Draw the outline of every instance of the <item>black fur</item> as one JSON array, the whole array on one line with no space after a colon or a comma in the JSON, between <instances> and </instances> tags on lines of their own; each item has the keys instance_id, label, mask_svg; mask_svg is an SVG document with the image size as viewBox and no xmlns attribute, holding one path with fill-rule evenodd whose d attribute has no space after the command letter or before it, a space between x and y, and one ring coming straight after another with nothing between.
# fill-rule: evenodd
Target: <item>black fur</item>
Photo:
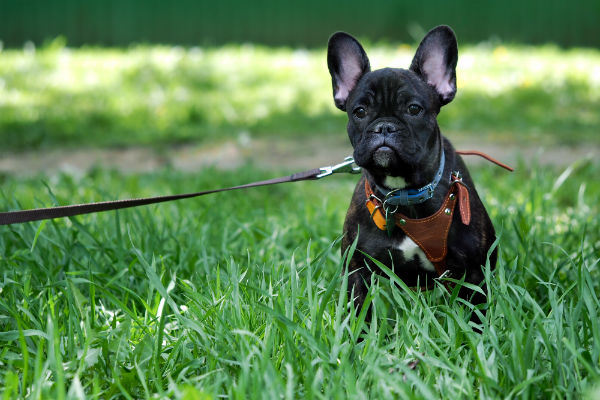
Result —
<instances>
[{"instance_id":1,"label":"black fur","mask_svg":"<svg viewBox=\"0 0 600 400\"><path fill-rule=\"evenodd\" d=\"M357 185L345 220L342 253L358 238L358 249L387 265L409 286L430 283L437 275L415 254L409 257L397 247L406 237L402 230L396 228L391 237L375 225L365 204L364 180L385 187L390 177L401 178L407 187L419 188L431 182L439 166L442 148L446 159L442 178L431 199L421 204L401 207L398 211L411 218L421 218L429 216L439 209L449 188L451 171L460 171L470 194L471 220L469 225L461 224L460 213L455 212L448 239L447 267L455 278L465 277L466 282L478 284L483 280L482 266L495 237L493 225L476 191L475 186L464 163L451 144L441 133L436 119L441 107L452 100L456 92L457 43L453 32L449 27L441 26L432 30L422 41L408 70L387 68L371 72L366 54L359 42L346 33L337 33L330 38L328 49L328 65L331 74L336 105L348 114L348 135L353 146L355 162L364 169L363 175ZM354 293L356 306L359 310L364 301L371 272L366 264L373 270L378 270L357 250L350 263L351 272L349 290ZM484 297L477 294L471 299L475 304L485 301ZM497 260L495 251L490 260L492 268ZM461 296L470 296L469 291L462 291ZM350 76L344 76L344 70L351 70ZM408 110L419 110L416 116Z\"/></svg>"}]
</instances>

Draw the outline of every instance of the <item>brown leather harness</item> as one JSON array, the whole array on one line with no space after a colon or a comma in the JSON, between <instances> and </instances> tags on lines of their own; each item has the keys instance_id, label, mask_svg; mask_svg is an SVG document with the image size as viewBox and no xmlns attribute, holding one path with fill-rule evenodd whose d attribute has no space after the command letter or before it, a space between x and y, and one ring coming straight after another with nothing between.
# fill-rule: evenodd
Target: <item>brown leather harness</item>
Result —
<instances>
[{"instance_id":1,"label":"brown leather harness","mask_svg":"<svg viewBox=\"0 0 600 400\"><path fill-rule=\"evenodd\" d=\"M398 212L394 213L393 218L396 227L400 228L407 236L415 242L434 266L439 277L448 276L449 272L446 265L448 235L457 203L461 218L461 222L465 225L469 225L471 216L468 187L463 183L459 172L452 172L451 177L450 187L441 206L435 213L428 217L415 219L410 218ZM366 206L374 222L378 228L384 231L388 230L387 222L382 211L384 202L376 196L367 179L365 179ZM457 151L458 154L478 155L510 171L512 168L479 151Z\"/></svg>"}]
</instances>

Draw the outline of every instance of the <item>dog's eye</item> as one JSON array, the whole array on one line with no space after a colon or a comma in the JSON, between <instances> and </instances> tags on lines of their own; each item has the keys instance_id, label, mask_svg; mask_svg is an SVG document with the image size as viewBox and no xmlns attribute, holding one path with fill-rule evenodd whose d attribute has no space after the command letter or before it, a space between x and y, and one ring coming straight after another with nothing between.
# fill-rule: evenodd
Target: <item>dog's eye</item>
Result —
<instances>
[{"instance_id":1,"label":"dog's eye","mask_svg":"<svg viewBox=\"0 0 600 400\"><path fill-rule=\"evenodd\" d=\"M362 107L357 107L353 112L353 113L356 118L361 119L365 118L367 113L365 109Z\"/></svg>"},{"instance_id":2,"label":"dog's eye","mask_svg":"<svg viewBox=\"0 0 600 400\"><path fill-rule=\"evenodd\" d=\"M410 104L408 107L408 112L409 114L414 116L419 114L423 109L422 107L416 104Z\"/></svg>"}]
</instances>

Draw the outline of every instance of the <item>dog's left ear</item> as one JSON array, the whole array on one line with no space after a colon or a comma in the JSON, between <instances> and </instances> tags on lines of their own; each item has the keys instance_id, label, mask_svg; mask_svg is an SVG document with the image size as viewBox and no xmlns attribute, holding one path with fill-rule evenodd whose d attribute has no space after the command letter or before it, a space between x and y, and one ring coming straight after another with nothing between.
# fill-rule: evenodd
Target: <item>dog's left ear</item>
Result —
<instances>
[{"instance_id":1,"label":"dog's left ear","mask_svg":"<svg viewBox=\"0 0 600 400\"><path fill-rule=\"evenodd\" d=\"M447 104L454 98L457 89L456 84L456 68L458 56L456 37L452 29L448 26L442 25L431 30L425 37L420 44L411 63L410 69L417 74L427 83L434 88L440 97L441 105Z\"/></svg>"}]
</instances>

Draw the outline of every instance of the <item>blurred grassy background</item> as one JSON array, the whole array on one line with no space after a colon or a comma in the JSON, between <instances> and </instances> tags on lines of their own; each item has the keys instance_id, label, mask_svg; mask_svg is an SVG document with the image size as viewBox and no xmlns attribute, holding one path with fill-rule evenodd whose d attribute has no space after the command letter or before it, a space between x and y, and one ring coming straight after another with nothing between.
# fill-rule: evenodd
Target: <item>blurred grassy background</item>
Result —
<instances>
[{"instance_id":1,"label":"blurred grassy background","mask_svg":"<svg viewBox=\"0 0 600 400\"><path fill-rule=\"evenodd\" d=\"M3 152L57 148L144 146L158 147L184 143L201 145L237 138L267 137L272 138L345 137L345 116L332 105L330 79L326 68L325 49L328 36L336 30L345 30L361 38L374 67L407 67L418 42L429 29L438 24L452 25L460 44L457 99L440 114L441 129L452 139L464 138L463 142L553 146L600 142L600 29L597 23L600 1L583 0L575 5L557 0L522 2L511 0L499 3L437 0L415 6L409 3L375 0L367 7L359 0L349 0L341 4L308 0L299 4L262 0L253 2L163 1L73 0L41 1L0 0L0 139Z\"/></svg>"},{"instance_id":2,"label":"blurred grassy background","mask_svg":"<svg viewBox=\"0 0 600 400\"><path fill-rule=\"evenodd\" d=\"M77 49L65 47L64 39L59 38L40 48L29 45L22 49L6 49L0 53L0 139L4 151L59 147L145 145L161 146L165 144L213 142L243 136L300 137L330 135L344 136L345 116L333 106L324 48L308 50L284 47L272 48L259 45L230 45L222 47L192 47L141 45L120 49L86 47ZM439 119L443 131L451 137L468 136L480 142L488 139L496 143L551 144L600 143L600 51L589 49L561 49L553 45L533 46L483 43L475 46L461 46L457 73L459 90L455 101L443 109ZM408 45L365 44L374 68L389 66L408 67L415 48Z\"/></svg>"}]
</instances>

